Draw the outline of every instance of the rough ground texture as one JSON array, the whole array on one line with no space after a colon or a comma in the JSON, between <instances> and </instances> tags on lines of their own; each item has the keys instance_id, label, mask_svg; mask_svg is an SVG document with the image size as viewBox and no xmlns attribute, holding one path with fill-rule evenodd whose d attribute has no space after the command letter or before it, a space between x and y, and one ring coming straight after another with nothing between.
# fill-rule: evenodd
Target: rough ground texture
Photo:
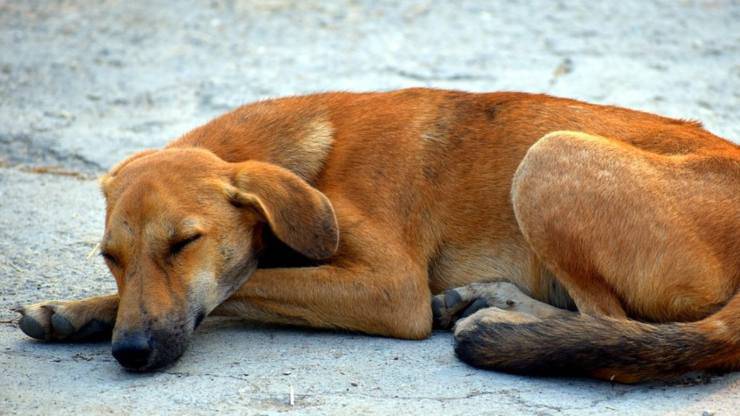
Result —
<instances>
[{"instance_id":1,"label":"rough ground texture","mask_svg":"<svg viewBox=\"0 0 740 416\"><path fill-rule=\"evenodd\" d=\"M323 414L638 414L736 414L740 406L740 376L713 377L709 382L624 386L583 380L527 378L479 371L461 364L453 357L450 334L441 332L424 342L409 342L349 334L267 327L231 321L208 320L181 361L163 372L143 375L126 373L116 365L106 344L50 345L30 341L17 330L12 306L42 299L75 298L111 291L114 285L97 256L86 257L102 233L103 204L93 178L134 150L159 146L225 110L245 102L268 97L334 89L368 90L415 86L430 86L477 90L519 90L543 92L632 107L672 116L702 120L711 131L733 140L740 137L740 3L733 1L533 1L511 2L244 1L172 2L140 1L0 1L0 414L152 413ZM292 385L295 405L288 402Z\"/></svg>"}]
</instances>

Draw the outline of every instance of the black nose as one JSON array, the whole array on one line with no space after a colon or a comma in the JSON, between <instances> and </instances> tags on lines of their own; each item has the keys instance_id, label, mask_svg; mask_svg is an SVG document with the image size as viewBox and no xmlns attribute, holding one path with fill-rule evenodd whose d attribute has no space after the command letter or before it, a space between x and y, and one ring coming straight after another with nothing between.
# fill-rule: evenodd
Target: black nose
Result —
<instances>
[{"instance_id":1,"label":"black nose","mask_svg":"<svg viewBox=\"0 0 740 416\"><path fill-rule=\"evenodd\" d=\"M148 364L152 354L151 339L141 332L134 332L121 337L114 342L112 348L112 353L121 365L129 369L140 369Z\"/></svg>"}]
</instances>

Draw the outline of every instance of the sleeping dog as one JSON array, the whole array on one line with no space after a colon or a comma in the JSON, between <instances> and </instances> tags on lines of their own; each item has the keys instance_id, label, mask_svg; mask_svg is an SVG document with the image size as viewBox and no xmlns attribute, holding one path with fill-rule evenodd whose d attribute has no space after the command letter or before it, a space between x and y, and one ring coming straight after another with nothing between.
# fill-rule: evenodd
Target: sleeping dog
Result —
<instances>
[{"instance_id":1,"label":"sleeping dog","mask_svg":"<svg viewBox=\"0 0 740 416\"><path fill-rule=\"evenodd\" d=\"M337 328L405 339L425 339L434 327L455 329L457 356L474 366L524 374L576 374L624 382L667 377L691 370L731 370L740 367L740 147L705 131L699 123L554 97L521 93L472 93L427 89L409 89L382 93L328 93L263 101L241 107L189 132L163 149L139 152L117 165L100 180L107 204L101 252L117 283L118 293L71 302L44 302L22 308L21 329L33 338L56 341L112 337L113 356L127 369L150 371L179 358L197 325L209 314L233 315L260 321L325 328Z\"/></svg>"}]
</instances>

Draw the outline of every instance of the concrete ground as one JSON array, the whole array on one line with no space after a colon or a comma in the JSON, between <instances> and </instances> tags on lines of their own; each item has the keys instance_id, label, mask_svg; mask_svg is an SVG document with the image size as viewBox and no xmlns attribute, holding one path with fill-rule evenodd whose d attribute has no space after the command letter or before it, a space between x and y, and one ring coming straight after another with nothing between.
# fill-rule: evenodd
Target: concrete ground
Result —
<instances>
[{"instance_id":1,"label":"concrete ground","mask_svg":"<svg viewBox=\"0 0 740 416\"><path fill-rule=\"evenodd\" d=\"M531 1L511 2L281 1L0 1L0 414L204 414L217 412L243 414L392 414L684 414L689 415L738 414L740 407L740 376L736 374L669 384L626 386L584 380L527 378L474 370L454 359L450 334L442 332L423 342L409 342L351 334L270 327L227 320L208 320L196 335L189 350L175 366L154 374L131 374L119 369L106 344L51 345L31 341L16 328L13 306L43 299L70 299L113 291L113 282L97 256L87 257L102 233L103 203L93 178L132 151L156 147L235 105L266 97L336 89L367 90L425 86L479 90L539 91L703 121L709 130L733 140L740 137L740 6L737 1Z\"/></svg>"}]
</instances>

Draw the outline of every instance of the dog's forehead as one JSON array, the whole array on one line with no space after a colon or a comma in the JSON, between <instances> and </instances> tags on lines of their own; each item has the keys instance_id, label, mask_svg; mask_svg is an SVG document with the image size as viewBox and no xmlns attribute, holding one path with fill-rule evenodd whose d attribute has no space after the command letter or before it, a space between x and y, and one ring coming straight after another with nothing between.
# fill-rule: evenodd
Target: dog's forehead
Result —
<instances>
[{"instance_id":1,"label":"dog's forehead","mask_svg":"<svg viewBox=\"0 0 740 416\"><path fill-rule=\"evenodd\" d=\"M115 183L127 184L141 179L154 180L178 180L191 179L205 176L216 167L215 161L211 159L194 152L158 152L158 153L132 162L124 167L117 173L113 179Z\"/></svg>"},{"instance_id":2,"label":"dog's forehead","mask_svg":"<svg viewBox=\"0 0 740 416\"><path fill-rule=\"evenodd\" d=\"M151 224L158 224L158 229L173 230L197 228L197 221L193 218L203 211L203 207L211 205L204 202L211 196L220 194L215 186L210 186L208 181L199 181L197 177L179 172L172 172L167 169L161 170L136 169L140 172L127 173L116 179L106 198L106 226L111 227L118 227L124 224L139 229Z\"/></svg>"},{"instance_id":3,"label":"dog's forehead","mask_svg":"<svg viewBox=\"0 0 740 416\"><path fill-rule=\"evenodd\" d=\"M210 183L215 178L224 176L228 171L227 164L208 152L178 149L159 151L149 155L135 159L114 170L101 180L103 192L109 205L118 201L124 194L146 194L154 192L176 196L183 190Z\"/></svg>"},{"instance_id":4,"label":"dog's forehead","mask_svg":"<svg viewBox=\"0 0 740 416\"><path fill-rule=\"evenodd\" d=\"M115 228L131 232L152 219L161 216L163 212L171 212L173 204L170 200L171 198L167 193L162 191L162 186L153 180L144 179L124 187L119 188L118 193L115 198L109 198L107 202L107 228Z\"/></svg>"},{"instance_id":5,"label":"dog's forehead","mask_svg":"<svg viewBox=\"0 0 740 416\"><path fill-rule=\"evenodd\" d=\"M110 184L114 186L142 176L154 178L159 177L190 176L198 177L213 171L224 169L225 162L209 151L195 148L174 148L138 153L120 163L111 170L106 176Z\"/></svg>"}]
</instances>

